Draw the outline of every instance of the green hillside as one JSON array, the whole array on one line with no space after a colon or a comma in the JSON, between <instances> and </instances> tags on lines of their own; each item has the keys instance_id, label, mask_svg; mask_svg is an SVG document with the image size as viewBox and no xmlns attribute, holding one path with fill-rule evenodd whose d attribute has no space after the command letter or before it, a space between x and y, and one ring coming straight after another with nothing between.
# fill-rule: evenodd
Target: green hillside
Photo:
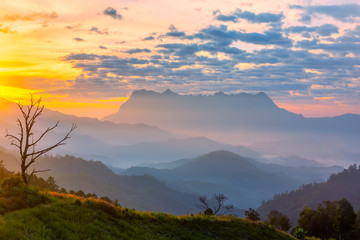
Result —
<instances>
[{"instance_id":1,"label":"green hillside","mask_svg":"<svg viewBox=\"0 0 360 240\"><path fill-rule=\"evenodd\" d=\"M190 215L178 217L161 213L145 212L139 212L123 208L116 207L103 201L94 199L81 199L74 196L56 194L56 197L52 196L52 203L39 205L33 208L28 208L9 213L0 217L0 239L99 239L103 240L108 239L197 239L245 239L278 240L295 239L288 235L260 222L251 222L253 221L232 217L211 217L200 215Z\"/></svg>"},{"instance_id":2,"label":"green hillside","mask_svg":"<svg viewBox=\"0 0 360 240\"><path fill-rule=\"evenodd\" d=\"M313 208L317 207L319 203L326 200L333 201L343 198L347 198L357 212L360 208L360 185L358 184L360 181L360 166L352 165L350 167L337 174L332 174L326 182L309 184L301 186L298 190L275 195L273 199L263 202L261 206L257 210L262 216L266 216L271 210L278 210L285 214L289 217L293 224L296 224L299 217L299 214L305 206Z\"/></svg>"},{"instance_id":3,"label":"green hillside","mask_svg":"<svg viewBox=\"0 0 360 240\"><path fill-rule=\"evenodd\" d=\"M0 160L0 240L25 239L40 240L53 239L64 239L68 240L77 239L124 239L128 240L135 239L200 239L220 239L285 240L295 239L284 232L277 231L274 226L231 216L207 216L200 214L190 214L181 216L152 212L143 212L129 209L109 200L90 197L86 198L70 194L58 192L58 188L52 177L45 180L34 175L29 185L25 185L20 175L12 173L5 169ZM57 191L53 193L50 189Z\"/></svg>"}]
</instances>

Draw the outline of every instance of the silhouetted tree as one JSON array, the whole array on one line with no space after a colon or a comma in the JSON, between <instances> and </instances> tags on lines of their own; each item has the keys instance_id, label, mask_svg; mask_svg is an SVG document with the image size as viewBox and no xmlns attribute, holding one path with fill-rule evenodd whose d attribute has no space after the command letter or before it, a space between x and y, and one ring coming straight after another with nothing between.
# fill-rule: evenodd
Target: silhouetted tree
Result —
<instances>
[{"instance_id":1,"label":"silhouetted tree","mask_svg":"<svg viewBox=\"0 0 360 240\"><path fill-rule=\"evenodd\" d=\"M75 192L75 196L76 195L80 197L86 197L86 196L83 190L77 190L79 191Z\"/></svg>"},{"instance_id":2,"label":"silhouetted tree","mask_svg":"<svg viewBox=\"0 0 360 240\"><path fill-rule=\"evenodd\" d=\"M300 217L298 221L298 227L300 227L307 231L307 236L313 236L318 237L323 239L336 238L344 240L347 239L355 239L353 234L355 234L354 229L356 221L356 215L350 202L344 198L338 201L324 201L318 205L316 211L310 208L306 208L300 213Z\"/></svg>"},{"instance_id":3,"label":"silhouetted tree","mask_svg":"<svg viewBox=\"0 0 360 240\"><path fill-rule=\"evenodd\" d=\"M36 147L43 139L46 135L57 127L58 127L59 121L55 124L45 130L36 138L34 134L34 127L38 118L42 115L44 108L41 104L42 98L35 100L31 94L31 101L29 106L25 106L18 103L17 106L21 112L22 120L18 118L17 120L17 124L19 128L19 133L15 135L7 133L6 137L12 140L11 145L15 146L19 150L20 158L21 176L25 184L28 184L29 180L33 174L41 171L36 171L34 168L31 173L27 175L27 171L29 168L39 157L55 148L65 144L65 142L69 137L72 131L76 129L76 125L74 124L63 138L55 144L51 146L41 149L37 150Z\"/></svg>"},{"instance_id":4,"label":"silhouetted tree","mask_svg":"<svg viewBox=\"0 0 360 240\"><path fill-rule=\"evenodd\" d=\"M277 228L287 232L291 227L290 221L288 217L279 211L277 210L273 210L269 212L267 222Z\"/></svg>"},{"instance_id":5,"label":"silhouetted tree","mask_svg":"<svg viewBox=\"0 0 360 240\"><path fill-rule=\"evenodd\" d=\"M223 194L214 194L211 199L208 199L207 196L201 196L199 197L199 201L200 203L196 205L205 215L223 215L233 210L234 206L232 205L226 205L225 202L229 199Z\"/></svg>"},{"instance_id":6,"label":"silhouetted tree","mask_svg":"<svg viewBox=\"0 0 360 240\"><path fill-rule=\"evenodd\" d=\"M245 215L247 219L249 219L253 221L260 221L261 217L260 219L260 214L258 212L251 208L249 208L249 209L245 211Z\"/></svg>"},{"instance_id":7,"label":"silhouetted tree","mask_svg":"<svg viewBox=\"0 0 360 240\"><path fill-rule=\"evenodd\" d=\"M354 225L356 222L356 217L357 217L351 204L347 199L343 198L337 202L336 216L335 219L334 227L339 239L349 239L351 236L351 232L353 232L355 226Z\"/></svg>"}]
</instances>

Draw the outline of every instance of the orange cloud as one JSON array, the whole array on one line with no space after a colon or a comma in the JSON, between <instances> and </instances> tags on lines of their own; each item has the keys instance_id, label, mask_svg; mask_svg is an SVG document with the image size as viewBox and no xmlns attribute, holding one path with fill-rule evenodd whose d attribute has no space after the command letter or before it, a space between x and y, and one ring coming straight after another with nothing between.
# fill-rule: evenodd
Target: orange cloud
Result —
<instances>
[{"instance_id":1,"label":"orange cloud","mask_svg":"<svg viewBox=\"0 0 360 240\"><path fill-rule=\"evenodd\" d=\"M6 27L0 24L0 32L3 33L7 34L8 33L15 33L15 31L13 31L8 27Z\"/></svg>"},{"instance_id":2,"label":"orange cloud","mask_svg":"<svg viewBox=\"0 0 360 240\"><path fill-rule=\"evenodd\" d=\"M38 12L34 12L34 13L26 15L20 15L16 14L12 15L5 15L3 18L4 21L12 21L10 22L17 21L31 21L39 19L54 19L58 17L58 14L55 12L50 13Z\"/></svg>"}]
</instances>

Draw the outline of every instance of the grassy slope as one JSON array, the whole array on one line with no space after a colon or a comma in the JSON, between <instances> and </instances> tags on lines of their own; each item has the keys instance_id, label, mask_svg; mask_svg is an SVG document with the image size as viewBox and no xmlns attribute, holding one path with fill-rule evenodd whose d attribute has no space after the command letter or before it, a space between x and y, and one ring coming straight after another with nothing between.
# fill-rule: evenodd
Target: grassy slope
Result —
<instances>
[{"instance_id":1,"label":"grassy slope","mask_svg":"<svg viewBox=\"0 0 360 240\"><path fill-rule=\"evenodd\" d=\"M124 208L120 209L98 200L87 200L83 199L75 203L76 199L72 197L66 197L61 199L55 198L52 203L30 208L20 210L0 216L0 239L99 239L103 240L110 239L197 239L227 239L280 240L295 239L290 236L260 222L254 222L239 218L229 217L184 216L180 217L161 213L145 212L138 212Z\"/></svg>"}]
</instances>

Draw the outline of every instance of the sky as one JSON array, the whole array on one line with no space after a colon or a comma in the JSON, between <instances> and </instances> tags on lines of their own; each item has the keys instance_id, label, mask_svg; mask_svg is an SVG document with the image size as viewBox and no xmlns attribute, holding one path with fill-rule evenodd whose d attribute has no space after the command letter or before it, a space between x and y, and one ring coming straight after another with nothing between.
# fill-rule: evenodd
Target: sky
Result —
<instances>
[{"instance_id":1,"label":"sky","mask_svg":"<svg viewBox=\"0 0 360 240\"><path fill-rule=\"evenodd\" d=\"M243 92L252 93L263 91L271 97L277 105L293 112L309 117L334 116L346 113L360 113L360 0L267 1L215 0L185 0L181 1L151 0L2 0L0 11L0 97L13 101L26 102L30 93L42 97L46 107L66 113L84 116L101 118L116 111L128 98L134 90L145 89L161 92L169 88L180 94L213 94L220 91L230 94Z\"/></svg>"}]
</instances>

